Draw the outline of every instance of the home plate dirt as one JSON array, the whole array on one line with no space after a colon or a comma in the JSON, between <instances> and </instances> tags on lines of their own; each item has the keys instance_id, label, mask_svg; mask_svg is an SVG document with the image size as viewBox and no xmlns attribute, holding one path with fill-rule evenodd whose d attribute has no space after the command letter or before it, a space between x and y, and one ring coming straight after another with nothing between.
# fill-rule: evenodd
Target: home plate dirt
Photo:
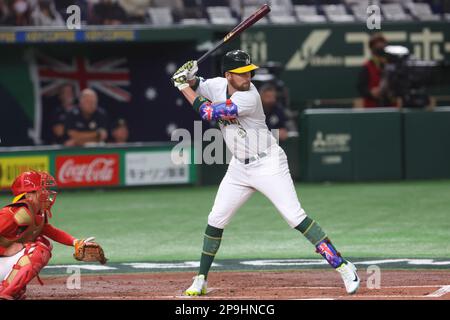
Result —
<instances>
[{"instance_id":1,"label":"home plate dirt","mask_svg":"<svg viewBox=\"0 0 450 320\"><path fill-rule=\"evenodd\" d=\"M73 299L146 299L157 300L202 299L227 300L225 299L274 300L307 299L381 299L385 300L414 299L441 299L450 300L450 270L382 270L379 288L367 288L376 285L366 273L360 271L361 287L357 294L351 296L346 293L339 275L333 270L303 270L299 271L229 272L212 272L208 279L208 295L200 297L191 297L183 296L183 290L190 286L194 272L135 273L129 274L81 275L79 285L66 276L43 276L44 287L35 280L27 287L27 299L56 299L60 300Z\"/></svg>"}]
</instances>

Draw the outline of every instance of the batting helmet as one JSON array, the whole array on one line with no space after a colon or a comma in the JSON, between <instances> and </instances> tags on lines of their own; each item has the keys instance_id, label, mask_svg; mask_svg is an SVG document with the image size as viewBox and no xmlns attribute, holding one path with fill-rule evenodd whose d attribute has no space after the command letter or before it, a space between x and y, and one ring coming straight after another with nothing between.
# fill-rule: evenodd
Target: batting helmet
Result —
<instances>
[{"instance_id":1,"label":"batting helmet","mask_svg":"<svg viewBox=\"0 0 450 320\"><path fill-rule=\"evenodd\" d=\"M53 188L57 186L55 179L49 174L45 172L37 171L26 171L19 175L14 181L11 187L12 192L15 197L13 203L18 201L27 193L38 191L40 190L43 191L40 200L42 202L49 202L51 207L55 201L57 192L55 191L48 190L48 188Z\"/></svg>"},{"instance_id":2,"label":"batting helmet","mask_svg":"<svg viewBox=\"0 0 450 320\"><path fill-rule=\"evenodd\" d=\"M225 54L222 61L222 74L225 74L225 72L238 73L244 73L252 71L259 68L259 67L251 63L251 58L249 54L244 51L240 50L234 50Z\"/></svg>"}]
</instances>

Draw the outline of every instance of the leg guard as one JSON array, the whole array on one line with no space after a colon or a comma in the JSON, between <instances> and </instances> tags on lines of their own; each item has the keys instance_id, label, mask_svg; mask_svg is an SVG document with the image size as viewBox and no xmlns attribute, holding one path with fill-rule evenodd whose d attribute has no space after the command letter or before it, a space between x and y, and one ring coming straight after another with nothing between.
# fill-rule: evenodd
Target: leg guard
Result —
<instances>
[{"instance_id":1,"label":"leg guard","mask_svg":"<svg viewBox=\"0 0 450 320\"><path fill-rule=\"evenodd\" d=\"M325 233L321 228L315 221L308 217L306 217L295 229L299 230L316 248L316 252L322 255L333 268L338 268L344 261L339 252L335 248L330 241Z\"/></svg>"},{"instance_id":2,"label":"leg guard","mask_svg":"<svg viewBox=\"0 0 450 320\"><path fill-rule=\"evenodd\" d=\"M316 252L322 255L333 268L337 268L341 266L344 261L344 260L341 256L341 255L335 248L331 242L327 237L326 239L320 242L316 247Z\"/></svg>"},{"instance_id":3,"label":"leg guard","mask_svg":"<svg viewBox=\"0 0 450 320\"><path fill-rule=\"evenodd\" d=\"M46 245L45 242L49 243L45 238L45 241L39 241L26 244L25 251L23 255L12 268L11 272L7 276L0 286L0 298L7 299L18 299L22 298L26 290L26 286L33 278L37 276L44 266L46 266L51 257L51 246Z\"/></svg>"}]
</instances>

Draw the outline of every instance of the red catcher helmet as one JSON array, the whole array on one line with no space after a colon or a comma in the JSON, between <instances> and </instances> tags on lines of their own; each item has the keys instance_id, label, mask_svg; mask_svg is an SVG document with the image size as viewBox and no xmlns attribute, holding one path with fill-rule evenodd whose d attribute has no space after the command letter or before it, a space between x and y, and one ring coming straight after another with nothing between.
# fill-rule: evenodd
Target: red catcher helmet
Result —
<instances>
[{"instance_id":1,"label":"red catcher helmet","mask_svg":"<svg viewBox=\"0 0 450 320\"><path fill-rule=\"evenodd\" d=\"M49 212L51 217L50 208L54 203L56 199L57 192L47 188L53 188L57 187L55 179L49 174L45 172L41 171L27 171L19 175L14 181L11 187L12 192L15 197L13 203L17 202L19 200L27 193L39 191L43 191L41 193L40 202L46 205L45 209Z\"/></svg>"}]
</instances>

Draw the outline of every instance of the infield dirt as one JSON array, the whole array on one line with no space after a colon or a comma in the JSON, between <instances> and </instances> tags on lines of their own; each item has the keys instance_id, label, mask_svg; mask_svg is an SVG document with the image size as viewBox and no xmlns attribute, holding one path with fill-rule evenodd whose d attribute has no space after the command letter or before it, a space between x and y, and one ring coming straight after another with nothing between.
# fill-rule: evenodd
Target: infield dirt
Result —
<instances>
[{"instance_id":1,"label":"infield dirt","mask_svg":"<svg viewBox=\"0 0 450 320\"><path fill-rule=\"evenodd\" d=\"M186 299L213 299L217 300L232 299L260 300L317 299L396 299L441 299L450 300L450 272L445 270L386 270L381 273L380 289L368 289L367 284L368 275L361 273L361 287L356 295L347 295L339 275L332 270L302 270L299 271L229 272L212 272L208 279L208 295L200 297L188 297L183 295L183 291L189 286L195 273L191 272L178 272L127 274L93 275L81 275L80 289L68 289L66 285L68 276L51 276L41 277L45 284L41 287L35 279L27 288L27 299L56 299L60 300L73 299L101 299L108 300L139 299L163 300Z\"/></svg>"}]
</instances>

